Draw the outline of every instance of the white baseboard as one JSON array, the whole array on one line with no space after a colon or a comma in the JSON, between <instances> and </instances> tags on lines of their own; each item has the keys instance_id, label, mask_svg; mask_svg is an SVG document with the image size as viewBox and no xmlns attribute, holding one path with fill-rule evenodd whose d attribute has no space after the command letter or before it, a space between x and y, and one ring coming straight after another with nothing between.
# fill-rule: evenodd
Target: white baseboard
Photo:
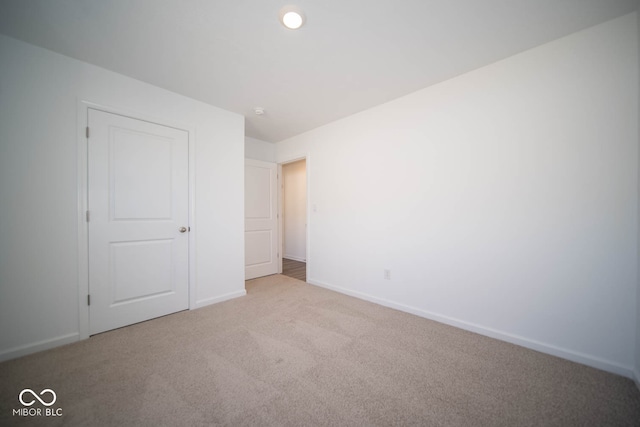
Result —
<instances>
[{"instance_id":1,"label":"white baseboard","mask_svg":"<svg viewBox=\"0 0 640 427\"><path fill-rule=\"evenodd\" d=\"M285 259L294 260L292 261L306 262L306 259L304 258L299 257L291 255L288 255L286 254L282 257Z\"/></svg>"},{"instance_id":2,"label":"white baseboard","mask_svg":"<svg viewBox=\"0 0 640 427\"><path fill-rule=\"evenodd\" d=\"M208 299L196 300L195 307L191 307L191 309L196 309L200 308L225 301L236 298L241 297L246 295L246 290L242 288L242 290L225 294L216 297L206 298Z\"/></svg>"},{"instance_id":3,"label":"white baseboard","mask_svg":"<svg viewBox=\"0 0 640 427\"><path fill-rule=\"evenodd\" d=\"M46 350L63 345L79 341L80 339L80 332L69 334L16 347L4 350L0 350L0 362ZM242 290L197 301L195 308L199 308L246 295L246 290Z\"/></svg>"},{"instance_id":4,"label":"white baseboard","mask_svg":"<svg viewBox=\"0 0 640 427\"><path fill-rule=\"evenodd\" d=\"M462 329L507 342L565 359L633 379L640 388L640 378L632 367L623 366L619 364L588 355L541 342L524 337L507 333L501 331L431 312L367 294L332 285L313 279L307 279L308 283L391 308L395 309Z\"/></svg>"},{"instance_id":5,"label":"white baseboard","mask_svg":"<svg viewBox=\"0 0 640 427\"><path fill-rule=\"evenodd\" d=\"M0 351L0 362L12 359L42 351L74 342L79 341L80 337L79 333L77 332L65 335L20 346L5 350Z\"/></svg>"}]
</instances>

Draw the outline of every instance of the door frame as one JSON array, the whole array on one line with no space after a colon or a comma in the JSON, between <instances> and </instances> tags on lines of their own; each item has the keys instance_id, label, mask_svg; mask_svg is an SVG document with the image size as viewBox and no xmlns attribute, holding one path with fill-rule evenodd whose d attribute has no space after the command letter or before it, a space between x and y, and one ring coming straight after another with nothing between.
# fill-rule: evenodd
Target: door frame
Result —
<instances>
[{"instance_id":1,"label":"door frame","mask_svg":"<svg viewBox=\"0 0 640 427\"><path fill-rule=\"evenodd\" d=\"M88 206L88 140L86 136L89 108L174 128L188 132L188 219L190 230L188 234L188 280L189 310L196 308L195 275L195 246L197 228L195 222L195 127L169 119L157 117L144 113L125 108L108 106L103 104L82 100L77 100L77 204L78 284L79 339L89 338L90 311L87 302L87 297L89 290L88 226L86 219L86 213Z\"/></svg>"},{"instance_id":2,"label":"door frame","mask_svg":"<svg viewBox=\"0 0 640 427\"><path fill-rule=\"evenodd\" d=\"M311 251L310 230L312 226L311 218L310 189L311 176L310 169L310 155L308 152L300 155L285 156L277 161L279 181L278 186L278 212L279 220L278 225L279 245L278 250L281 255L279 261L279 274L282 274L284 232L283 215L284 217L283 204L283 195L284 181L282 173L282 166L286 164L293 163L301 160L305 160L305 172L306 180L305 184L306 190L306 228L305 233L306 243L306 274L307 282L311 281L309 275L312 256Z\"/></svg>"}]
</instances>

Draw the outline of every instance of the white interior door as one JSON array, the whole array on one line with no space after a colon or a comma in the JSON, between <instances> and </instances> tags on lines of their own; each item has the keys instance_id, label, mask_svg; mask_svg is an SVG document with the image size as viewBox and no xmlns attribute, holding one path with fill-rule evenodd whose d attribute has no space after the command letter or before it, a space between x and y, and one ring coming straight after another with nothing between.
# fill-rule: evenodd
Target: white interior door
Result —
<instances>
[{"instance_id":1,"label":"white interior door","mask_svg":"<svg viewBox=\"0 0 640 427\"><path fill-rule=\"evenodd\" d=\"M186 309L188 305L188 134L182 130L89 108L88 168L90 335Z\"/></svg>"},{"instance_id":2,"label":"white interior door","mask_svg":"<svg viewBox=\"0 0 640 427\"><path fill-rule=\"evenodd\" d=\"M247 159L245 163L245 280L277 273L279 261L278 246L277 189L277 164Z\"/></svg>"}]
</instances>

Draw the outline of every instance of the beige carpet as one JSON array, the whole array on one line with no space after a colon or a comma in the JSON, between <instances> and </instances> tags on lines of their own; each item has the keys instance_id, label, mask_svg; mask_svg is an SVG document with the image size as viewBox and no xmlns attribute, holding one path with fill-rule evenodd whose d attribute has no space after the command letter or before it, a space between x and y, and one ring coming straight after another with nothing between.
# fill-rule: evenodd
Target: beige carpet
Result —
<instances>
[{"instance_id":1,"label":"beige carpet","mask_svg":"<svg viewBox=\"0 0 640 427\"><path fill-rule=\"evenodd\" d=\"M85 341L0 364L0 425L155 425L304 426L325 425L354 426L379 425L460 426L621 426L640 425L640 393L631 380L328 291L279 275L247 282L248 296L198 310L173 315L95 336ZM58 398L53 408L61 408L62 416L48 419L12 416L12 409L19 408L18 395L23 388L55 390Z\"/></svg>"}]
</instances>

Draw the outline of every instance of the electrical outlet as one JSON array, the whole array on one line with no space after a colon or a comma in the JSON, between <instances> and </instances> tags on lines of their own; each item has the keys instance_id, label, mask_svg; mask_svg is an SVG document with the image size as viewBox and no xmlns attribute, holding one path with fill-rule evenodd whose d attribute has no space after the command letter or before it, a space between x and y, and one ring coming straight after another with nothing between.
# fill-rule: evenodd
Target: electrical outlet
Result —
<instances>
[{"instance_id":1,"label":"electrical outlet","mask_svg":"<svg viewBox=\"0 0 640 427\"><path fill-rule=\"evenodd\" d=\"M385 269L384 272L384 279L389 280L391 279L391 273L389 269Z\"/></svg>"}]
</instances>

